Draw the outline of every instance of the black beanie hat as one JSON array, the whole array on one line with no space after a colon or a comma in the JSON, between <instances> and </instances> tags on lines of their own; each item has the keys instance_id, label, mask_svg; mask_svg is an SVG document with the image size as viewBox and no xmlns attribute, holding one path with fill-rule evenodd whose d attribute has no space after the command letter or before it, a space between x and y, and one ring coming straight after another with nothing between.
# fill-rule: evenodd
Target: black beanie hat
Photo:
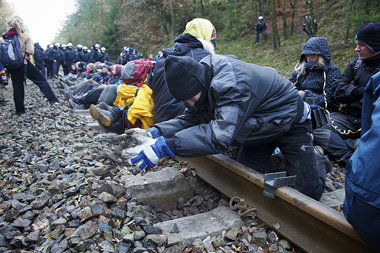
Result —
<instances>
[{"instance_id":1,"label":"black beanie hat","mask_svg":"<svg viewBox=\"0 0 380 253\"><path fill-rule=\"evenodd\" d=\"M370 22L359 27L356 37L356 40L359 41L363 42L368 46L370 50L376 53L380 51L380 22Z\"/></svg>"},{"instance_id":2,"label":"black beanie hat","mask_svg":"<svg viewBox=\"0 0 380 253\"><path fill-rule=\"evenodd\" d=\"M205 82L205 71L203 65L192 58L187 56L176 56L170 55L166 57L165 64L165 77L168 88L170 92L173 97L180 101L185 101L192 98L199 93L202 89L206 87Z\"/></svg>"}]
</instances>

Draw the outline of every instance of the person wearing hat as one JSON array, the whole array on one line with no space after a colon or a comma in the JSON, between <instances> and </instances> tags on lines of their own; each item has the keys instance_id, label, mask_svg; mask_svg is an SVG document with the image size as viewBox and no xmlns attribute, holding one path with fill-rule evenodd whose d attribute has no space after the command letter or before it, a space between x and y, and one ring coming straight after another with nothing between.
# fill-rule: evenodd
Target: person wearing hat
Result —
<instances>
[{"instance_id":1,"label":"person wearing hat","mask_svg":"<svg viewBox=\"0 0 380 253\"><path fill-rule=\"evenodd\" d=\"M8 68L12 81L14 102L17 115L21 115L25 113L25 102L24 104L25 94L24 82L27 78L29 79L38 86L40 90L48 100L50 104L58 103L58 99L55 94L45 77L30 61L30 56L34 54L34 49L31 37L25 30L24 21L20 16L15 15L7 19L6 23L9 30L7 31L6 36L12 36L16 35L19 41L20 47L21 52L24 59L24 63L20 67L14 68Z\"/></svg>"},{"instance_id":2,"label":"person wearing hat","mask_svg":"<svg viewBox=\"0 0 380 253\"><path fill-rule=\"evenodd\" d=\"M343 208L343 212L349 223L351 223L361 237L375 252L379 252L378 240L380 233L380 160L378 149L380 145L380 100L379 96L380 92L380 72L376 72L378 73L372 76L364 91L363 100L363 109L361 125L361 137L357 148L346 167L345 174L345 198Z\"/></svg>"},{"instance_id":3,"label":"person wearing hat","mask_svg":"<svg viewBox=\"0 0 380 253\"><path fill-rule=\"evenodd\" d=\"M344 165L346 165L350 157L357 147L361 128L362 102L364 90L371 76L377 73L380 69L380 22L370 22L359 27L356 37L356 42L357 46L354 51L358 54L358 57L351 61L345 70L334 92L334 99L336 104L339 105L338 110L332 112L328 115L329 124L319 129L313 133L316 142L320 144L330 154L335 153L335 156L340 157L339 162Z\"/></svg>"},{"instance_id":4,"label":"person wearing hat","mask_svg":"<svg viewBox=\"0 0 380 253\"><path fill-rule=\"evenodd\" d=\"M318 200L323 193L326 171L317 171L312 141L310 114L310 108L303 101L297 90L291 82L280 76L275 69L256 65L238 60L232 57L213 54L209 54L199 62L188 56L179 56L170 55L166 57L165 66L165 77L168 88L172 96L186 105L187 109L184 114L173 119L156 124L148 132L157 139L153 145L146 145L138 155L130 159L130 164L137 164L142 171L153 167L164 155L172 158L176 155L187 157L194 157L222 153L232 144L239 145L238 161L262 173L275 148L279 147L286 160L288 175L297 175L295 188L308 196Z\"/></svg>"},{"instance_id":5,"label":"person wearing hat","mask_svg":"<svg viewBox=\"0 0 380 253\"><path fill-rule=\"evenodd\" d=\"M258 19L259 20L255 23L254 28L256 32L256 43L260 42L259 41L259 36L261 32L263 35L264 40L268 39L267 38L266 29L267 29L266 22L264 20L263 16L259 16Z\"/></svg>"}]
</instances>

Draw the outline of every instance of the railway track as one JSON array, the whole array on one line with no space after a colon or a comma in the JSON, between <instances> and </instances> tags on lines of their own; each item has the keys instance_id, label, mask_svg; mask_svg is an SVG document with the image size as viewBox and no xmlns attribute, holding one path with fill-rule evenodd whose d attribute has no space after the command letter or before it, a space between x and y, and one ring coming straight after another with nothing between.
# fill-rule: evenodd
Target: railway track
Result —
<instances>
[{"instance_id":1,"label":"railway track","mask_svg":"<svg viewBox=\"0 0 380 253\"><path fill-rule=\"evenodd\" d=\"M323 204L308 197L289 187L281 187L276 190L276 198L272 198L268 197L263 194L264 184L264 176L261 174L223 155L208 156L192 158L178 158L178 161L186 161L196 171L198 176L215 188L230 198L237 196L244 199L246 203L253 207L257 208L257 218L258 218L296 245L307 252L373 252L358 235L342 214Z\"/></svg>"},{"instance_id":2,"label":"railway track","mask_svg":"<svg viewBox=\"0 0 380 253\"><path fill-rule=\"evenodd\" d=\"M271 198L263 194L264 186L264 175L253 170L241 164L226 156L220 154L208 156L192 158L175 157L178 162L187 162L190 167L195 170L198 176L226 196L232 198L236 196L244 199L245 203L257 209L256 214L259 219L303 250L307 252L373 252L359 236L354 230L352 226L348 223L342 214L329 207L302 194L290 187L283 187L276 189L276 198Z\"/></svg>"}]
</instances>

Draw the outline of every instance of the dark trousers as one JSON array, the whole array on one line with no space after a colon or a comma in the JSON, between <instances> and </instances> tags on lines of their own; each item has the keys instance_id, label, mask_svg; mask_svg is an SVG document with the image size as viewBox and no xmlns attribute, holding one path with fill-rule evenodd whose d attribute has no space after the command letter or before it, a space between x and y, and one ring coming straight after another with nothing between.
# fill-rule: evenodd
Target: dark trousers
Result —
<instances>
[{"instance_id":1,"label":"dark trousers","mask_svg":"<svg viewBox=\"0 0 380 253\"><path fill-rule=\"evenodd\" d=\"M35 65L37 69L41 72L41 73L45 78L45 66L42 64L37 64Z\"/></svg>"},{"instance_id":2,"label":"dark trousers","mask_svg":"<svg viewBox=\"0 0 380 253\"><path fill-rule=\"evenodd\" d=\"M96 89L91 91L79 99L79 102L83 104L87 110L89 108L91 104L97 104L100 96L102 93L104 89L105 88L98 88Z\"/></svg>"},{"instance_id":3,"label":"dark trousers","mask_svg":"<svg viewBox=\"0 0 380 253\"><path fill-rule=\"evenodd\" d=\"M52 78L53 75L52 74L53 63L50 61L46 63L46 65L47 77Z\"/></svg>"},{"instance_id":4,"label":"dark trousers","mask_svg":"<svg viewBox=\"0 0 380 253\"><path fill-rule=\"evenodd\" d=\"M53 60L52 69L52 75L53 77L57 75L58 75L59 69L59 62L55 60L54 62Z\"/></svg>"},{"instance_id":5,"label":"dark trousers","mask_svg":"<svg viewBox=\"0 0 380 253\"><path fill-rule=\"evenodd\" d=\"M267 163L276 147L280 149L286 161L286 169L288 175L296 175L296 182L295 189L308 196L317 200L319 200L324 190L326 171L318 171L315 158L314 149L312 143L311 128L312 128L310 120L307 120L306 122L294 125L289 131L280 136L274 141L266 143L245 144L240 147L238 157L238 161L262 173L265 173L265 168Z\"/></svg>"},{"instance_id":6,"label":"dark trousers","mask_svg":"<svg viewBox=\"0 0 380 253\"><path fill-rule=\"evenodd\" d=\"M259 41L259 37L260 33L264 34L263 35L264 40L268 39L267 38L267 35L265 31L261 31L261 32L256 32L256 43L260 42Z\"/></svg>"},{"instance_id":7,"label":"dark trousers","mask_svg":"<svg viewBox=\"0 0 380 253\"><path fill-rule=\"evenodd\" d=\"M380 252L379 244L380 228L380 209L368 204L355 196L351 191L346 182L345 192L346 192L343 208L344 214L347 220L355 229L364 241L376 252Z\"/></svg>"},{"instance_id":8,"label":"dark trousers","mask_svg":"<svg viewBox=\"0 0 380 253\"><path fill-rule=\"evenodd\" d=\"M359 134L346 135L339 132L350 130L353 131L357 131L359 126L351 121L348 116L337 112L329 114L334 123L329 122L328 124L320 128L314 130L313 133L315 143L320 146L326 151L328 155L335 159L336 161L345 165L355 150L357 145L357 138L359 138ZM336 127L340 130L338 130L332 126Z\"/></svg>"},{"instance_id":9,"label":"dark trousers","mask_svg":"<svg viewBox=\"0 0 380 253\"><path fill-rule=\"evenodd\" d=\"M14 101L17 113L24 113L25 111L24 99L25 95L24 86L24 63L22 66L16 69L9 69L11 76L12 83L13 87L13 91ZM57 102L58 100L46 79L33 64L29 61L27 61L26 77L32 81L38 86L41 91L50 102Z\"/></svg>"}]
</instances>

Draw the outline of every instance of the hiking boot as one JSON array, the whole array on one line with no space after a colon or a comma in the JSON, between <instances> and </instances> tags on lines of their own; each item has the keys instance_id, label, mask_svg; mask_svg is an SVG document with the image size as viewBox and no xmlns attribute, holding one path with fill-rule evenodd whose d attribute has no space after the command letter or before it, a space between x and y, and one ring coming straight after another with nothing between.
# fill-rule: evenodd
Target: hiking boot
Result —
<instances>
[{"instance_id":1,"label":"hiking boot","mask_svg":"<svg viewBox=\"0 0 380 253\"><path fill-rule=\"evenodd\" d=\"M99 122L99 124L100 124L106 127L109 127L112 123L113 122L117 120L117 116L116 118L115 115L112 111L104 110L106 109L101 109L98 107L92 104L91 103L90 109L90 113L92 117L93 118Z\"/></svg>"}]
</instances>

